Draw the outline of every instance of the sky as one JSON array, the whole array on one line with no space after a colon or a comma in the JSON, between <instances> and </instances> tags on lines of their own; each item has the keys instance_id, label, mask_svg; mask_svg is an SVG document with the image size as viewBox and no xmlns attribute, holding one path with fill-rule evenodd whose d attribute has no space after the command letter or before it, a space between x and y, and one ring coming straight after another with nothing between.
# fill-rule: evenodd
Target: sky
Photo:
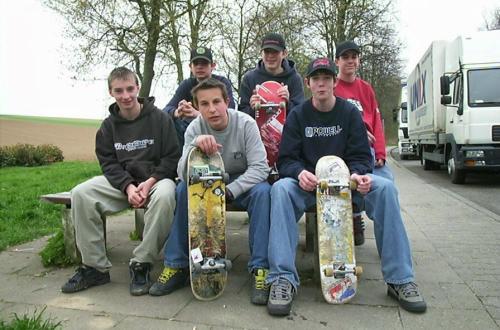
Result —
<instances>
[{"instance_id":1,"label":"sky","mask_svg":"<svg viewBox=\"0 0 500 330\"><path fill-rule=\"evenodd\" d=\"M42 5L40 0L0 0L0 114L11 114L37 116L102 119L107 116L107 107L112 101L107 92L106 79L108 72L95 72L95 80L80 81L65 65L65 57L70 55L62 49L67 42L63 37L64 19ZM395 25L404 44L402 56L407 62L404 71L407 75L433 40L440 39L450 40L461 34L465 34L476 31L484 25L484 18L496 8L500 6L500 0L481 0L467 1L445 0L394 0L398 13L395 17ZM167 89L157 83L151 94L156 96L156 105L162 109L173 93L174 89Z\"/></svg>"}]
</instances>

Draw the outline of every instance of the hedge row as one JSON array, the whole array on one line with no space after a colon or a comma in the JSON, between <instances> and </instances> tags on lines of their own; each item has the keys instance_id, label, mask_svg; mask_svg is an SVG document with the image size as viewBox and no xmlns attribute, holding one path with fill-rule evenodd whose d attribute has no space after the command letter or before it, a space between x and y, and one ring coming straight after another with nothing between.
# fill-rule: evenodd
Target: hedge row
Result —
<instances>
[{"instance_id":1,"label":"hedge row","mask_svg":"<svg viewBox=\"0 0 500 330\"><path fill-rule=\"evenodd\" d=\"M0 167L19 166L25 166L30 167L35 166L46 165L51 163L60 162L64 159L62 151L59 147L53 145L47 144L35 146L30 144L18 144L11 146L4 146L0 147Z\"/></svg>"}]
</instances>

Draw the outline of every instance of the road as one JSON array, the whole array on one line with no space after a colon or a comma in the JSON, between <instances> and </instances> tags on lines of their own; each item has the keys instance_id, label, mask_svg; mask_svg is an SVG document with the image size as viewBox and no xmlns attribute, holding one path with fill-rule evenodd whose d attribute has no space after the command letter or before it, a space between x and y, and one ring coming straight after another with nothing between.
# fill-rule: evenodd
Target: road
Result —
<instances>
[{"instance_id":1,"label":"road","mask_svg":"<svg viewBox=\"0 0 500 330\"><path fill-rule=\"evenodd\" d=\"M452 184L445 168L437 171L424 171L419 160L400 160L397 148L390 149L391 156L395 161L417 175L426 182L449 190L458 195L477 204L500 216L500 175L491 173L472 173L468 174L464 185L460 185Z\"/></svg>"}]
</instances>

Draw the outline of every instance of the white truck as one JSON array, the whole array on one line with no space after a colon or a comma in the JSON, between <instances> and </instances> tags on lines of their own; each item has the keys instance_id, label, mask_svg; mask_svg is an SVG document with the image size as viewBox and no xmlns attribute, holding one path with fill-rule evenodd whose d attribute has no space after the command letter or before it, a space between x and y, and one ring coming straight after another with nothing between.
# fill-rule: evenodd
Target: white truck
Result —
<instances>
[{"instance_id":1,"label":"white truck","mask_svg":"<svg viewBox=\"0 0 500 330\"><path fill-rule=\"evenodd\" d=\"M401 84L401 104L397 115L399 127L398 130L398 149L400 157L403 160L416 156L416 146L409 141L408 128L408 121L407 98L407 85L405 80Z\"/></svg>"},{"instance_id":2,"label":"white truck","mask_svg":"<svg viewBox=\"0 0 500 330\"><path fill-rule=\"evenodd\" d=\"M452 183L463 184L467 173L473 171L492 171L500 174L500 30L475 33L458 37L452 41L434 41L408 77L408 102L409 114L408 121L409 141L417 146L418 155L425 170L437 169L446 164Z\"/></svg>"}]
</instances>

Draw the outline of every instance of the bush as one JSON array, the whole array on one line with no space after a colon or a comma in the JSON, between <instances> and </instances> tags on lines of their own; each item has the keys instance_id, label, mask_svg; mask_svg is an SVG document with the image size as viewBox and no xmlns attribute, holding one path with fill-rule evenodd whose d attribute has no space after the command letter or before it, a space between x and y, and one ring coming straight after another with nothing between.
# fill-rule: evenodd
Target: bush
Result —
<instances>
[{"instance_id":1,"label":"bush","mask_svg":"<svg viewBox=\"0 0 500 330\"><path fill-rule=\"evenodd\" d=\"M0 167L17 166L40 166L62 161L64 160L63 154L60 148L53 145L47 144L35 146L30 144L17 144L13 146L6 146L0 147Z\"/></svg>"},{"instance_id":2,"label":"bush","mask_svg":"<svg viewBox=\"0 0 500 330\"><path fill-rule=\"evenodd\" d=\"M47 244L44 248L39 254L40 254L42 260L42 264L46 267L53 266L62 267L66 267L72 265L73 263L70 257L66 255L64 241L63 229L59 228L54 236L49 239Z\"/></svg>"}]
</instances>

